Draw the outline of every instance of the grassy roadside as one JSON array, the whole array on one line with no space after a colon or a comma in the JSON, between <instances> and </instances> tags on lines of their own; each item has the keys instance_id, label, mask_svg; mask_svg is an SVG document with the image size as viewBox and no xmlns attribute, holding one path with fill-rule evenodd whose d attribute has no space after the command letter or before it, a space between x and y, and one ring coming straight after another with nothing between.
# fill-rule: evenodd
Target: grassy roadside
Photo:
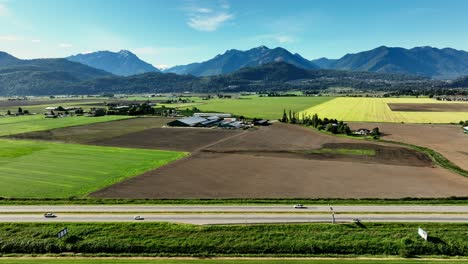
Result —
<instances>
[{"instance_id":1,"label":"grassy roadside","mask_svg":"<svg viewBox=\"0 0 468 264\"><path fill-rule=\"evenodd\" d=\"M90 256L194 256L198 257L221 256L240 257L244 256L283 257L332 256L337 257L376 256L468 256L468 224L406 223L322 224L285 224L233 225L199 226L183 224L156 223L3 223L0 226L0 254L59 254L69 252L84 254ZM424 228L429 234L429 240L425 241L417 235L418 226ZM60 240L56 238L57 232L65 227L69 228L69 235Z\"/></svg>"},{"instance_id":2,"label":"grassy roadside","mask_svg":"<svg viewBox=\"0 0 468 264\"><path fill-rule=\"evenodd\" d=\"M84 258L26 258L0 258L0 264L20 264L53 263L76 264L92 264L96 263L101 264L125 264L129 263L136 264L340 264L344 263L357 264L401 264L426 263L438 263L451 264L456 263L463 264L468 263L468 260L460 259L430 260L432 259L415 259L411 260L407 259L278 259L241 259L243 258L234 259L166 259L116 258L92 258L88 259Z\"/></svg>"},{"instance_id":3,"label":"grassy roadside","mask_svg":"<svg viewBox=\"0 0 468 264\"><path fill-rule=\"evenodd\" d=\"M468 205L468 197L429 198L412 198L390 199L376 199L372 198L366 199L306 199L302 198L292 199L105 199L83 198L56 199L52 198L36 199L14 198L0 198L0 206L31 205L126 205L124 204L133 205L214 205L254 205L258 206L281 205L292 205L300 203L306 205L397 205Z\"/></svg>"}]
</instances>

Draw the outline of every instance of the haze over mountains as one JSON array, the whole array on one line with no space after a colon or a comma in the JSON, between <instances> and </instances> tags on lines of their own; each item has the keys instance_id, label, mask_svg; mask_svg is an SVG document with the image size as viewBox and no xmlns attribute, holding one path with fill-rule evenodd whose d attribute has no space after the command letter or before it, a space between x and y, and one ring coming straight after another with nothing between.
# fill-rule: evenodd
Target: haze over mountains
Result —
<instances>
[{"instance_id":1,"label":"haze over mountains","mask_svg":"<svg viewBox=\"0 0 468 264\"><path fill-rule=\"evenodd\" d=\"M122 50L118 52L104 51L99 51L90 53L74 55L66 58L71 61L78 62L95 68L104 70L113 74L123 76L127 76L149 72L159 72L159 69L150 64L139 59L136 55L131 52L127 50Z\"/></svg>"}]
</instances>

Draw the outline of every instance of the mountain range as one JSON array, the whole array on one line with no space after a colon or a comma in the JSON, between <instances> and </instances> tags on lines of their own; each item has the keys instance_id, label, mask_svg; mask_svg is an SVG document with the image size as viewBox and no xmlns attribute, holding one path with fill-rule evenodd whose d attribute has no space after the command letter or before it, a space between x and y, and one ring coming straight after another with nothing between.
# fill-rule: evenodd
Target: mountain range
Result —
<instances>
[{"instance_id":1,"label":"mountain range","mask_svg":"<svg viewBox=\"0 0 468 264\"><path fill-rule=\"evenodd\" d=\"M242 68L259 65L272 62L286 62L304 69L326 69L375 72L382 73L393 73L417 75L437 79L453 79L464 75L468 75L468 52L449 48L440 49L431 47L419 47L408 49L382 46L369 51L352 54L347 54L339 59L334 59L322 58L310 61L297 54L293 54L286 50L279 47L271 49L264 46L260 46L246 51L230 50L211 59L203 62L177 66L170 68L164 71L180 74L189 74L197 76L209 76L229 73Z\"/></svg>"},{"instance_id":2,"label":"mountain range","mask_svg":"<svg viewBox=\"0 0 468 264\"><path fill-rule=\"evenodd\" d=\"M121 93L196 91L201 92L246 91L261 91L283 89L319 89L335 86L347 86L365 89L418 89L426 87L468 87L467 80L463 75L468 75L467 52L448 48L442 49L423 47L411 49L380 47L373 50L354 54L348 54L337 60L322 58L311 62L297 54L293 54L282 48L269 49L265 45L245 51L230 50L204 62L175 67L164 72L159 71L128 51L112 52L99 52L72 57L77 60L81 58L82 63L71 61L70 57L66 59L44 59L22 60L4 52L0 52L0 95L41 95L64 94L83 94L108 92ZM435 78L443 79L461 77L456 80L445 82L428 79ZM102 66L91 67L83 63ZM144 72L140 74L131 73L130 69L135 72ZM95 67L107 68L107 71Z\"/></svg>"},{"instance_id":3,"label":"mountain range","mask_svg":"<svg viewBox=\"0 0 468 264\"><path fill-rule=\"evenodd\" d=\"M179 74L188 74L196 76L210 76L230 73L242 68L256 66L273 62L285 62L304 69L319 69L316 65L298 54L293 54L283 48L278 47L273 49L270 49L265 46L259 46L259 47L244 51L233 49L227 51L223 54L220 54L209 60L199 63L194 63L186 65L176 66L165 70L164 72L167 72Z\"/></svg>"},{"instance_id":4,"label":"mountain range","mask_svg":"<svg viewBox=\"0 0 468 264\"><path fill-rule=\"evenodd\" d=\"M36 60L33 67L30 61L21 66L0 67L0 96L75 94L80 95L86 94L118 93L164 93L189 91L194 92L238 92L245 91L252 92L290 90L320 90L329 87L341 86L362 89L417 89L437 86L441 84L426 78L396 74L315 69L307 70L285 62L273 62L252 67L244 67L234 72L222 75L197 77L192 75L180 75L172 73L151 72L142 74L127 76L118 76L77 63L62 59L50 59L46 60ZM59 70L64 67L71 70L65 72ZM83 78L76 78L75 75Z\"/></svg>"},{"instance_id":5,"label":"mountain range","mask_svg":"<svg viewBox=\"0 0 468 264\"><path fill-rule=\"evenodd\" d=\"M50 90L49 93L53 95L55 87L66 87L73 83L75 83L90 79L107 76L112 76L111 73L81 64L82 63L72 62L65 59L44 59L22 60L4 52L0 52L0 93L12 95L17 94L29 94L33 95L39 93L44 93L44 90Z\"/></svg>"},{"instance_id":6,"label":"mountain range","mask_svg":"<svg viewBox=\"0 0 468 264\"><path fill-rule=\"evenodd\" d=\"M66 58L68 60L81 63L98 69L104 70L113 74L123 76L127 76L149 72L159 72L159 69L150 64L139 59L136 55L131 52L127 50L122 50L118 52L104 51L99 51L90 53L74 55Z\"/></svg>"},{"instance_id":7,"label":"mountain range","mask_svg":"<svg viewBox=\"0 0 468 264\"><path fill-rule=\"evenodd\" d=\"M453 79L464 75L468 75L468 52L449 48L440 49L431 47L418 47L410 49L397 48L382 46L375 49L354 54L348 54L339 59L331 59L323 58L311 61L315 64L324 69L363 71L386 73L399 73L416 75L430 77L436 79Z\"/></svg>"}]
</instances>

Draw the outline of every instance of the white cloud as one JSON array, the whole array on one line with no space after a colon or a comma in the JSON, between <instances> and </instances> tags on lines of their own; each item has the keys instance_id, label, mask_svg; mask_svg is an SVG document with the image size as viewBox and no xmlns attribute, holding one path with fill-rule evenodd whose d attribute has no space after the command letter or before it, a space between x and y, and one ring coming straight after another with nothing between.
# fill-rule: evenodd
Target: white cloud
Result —
<instances>
[{"instance_id":1,"label":"white cloud","mask_svg":"<svg viewBox=\"0 0 468 264\"><path fill-rule=\"evenodd\" d=\"M70 48L74 46L71 44L65 43L61 43L57 46L60 48Z\"/></svg>"},{"instance_id":2,"label":"white cloud","mask_svg":"<svg viewBox=\"0 0 468 264\"><path fill-rule=\"evenodd\" d=\"M227 1L220 1L213 4L208 7L204 6L198 6L196 2L192 2L184 8L186 12L188 18L187 25L196 30L201 31L210 32L215 31L221 27L224 23L234 18L233 14L229 12L230 6Z\"/></svg>"},{"instance_id":3,"label":"white cloud","mask_svg":"<svg viewBox=\"0 0 468 264\"><path fill-rule=\"evenodd\" d=\"M254 37L257 39L263 40L272 41L283 44L286 43L290 43L295 41L295 38L290 35L284 34L263 34L265 35L261 35Z\"/></svg>"},{"instance_id":4,"label":"white cloud","mask_svg":"<svg viewBox=\"0 0 468 264\"><path fill-rule=\"evenodd\" d=\"M225 13L219 13L219 14L207 16L203 16L197 15L190 18L188 22L188 25L193 28L200 31L206 31L208 32L215 31L225 22L230 20L234 18L235 17L231 14Z\"/></svg>"},{"instance_id":5,"label":"white cloud","mask_svg":"<svg viewBox=\"0 0 468 264\"><path fill-rule=\"evenodd\" d=\"M31 42L34 43L39 43L42 41L39 39L32 39Z\"/></svg>"},{"instance_id":6,"label":"white cloud","mask_svg":"<svg viewBox=\"0 0 468 264\"><path fill-rule=\"evenodd\" d=\"M212 9L208 8L196 8L194 11L198 13L212 13L213 11Z\"/></svg>"}]
</instances>

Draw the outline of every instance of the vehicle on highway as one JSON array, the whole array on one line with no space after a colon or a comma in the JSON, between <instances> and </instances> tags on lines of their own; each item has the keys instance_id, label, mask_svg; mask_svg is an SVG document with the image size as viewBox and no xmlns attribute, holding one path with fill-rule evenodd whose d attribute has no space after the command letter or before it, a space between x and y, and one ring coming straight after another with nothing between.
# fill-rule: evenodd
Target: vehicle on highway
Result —
<instances>
[{"instance_id":1,"label":"vehicle on highway","mask_svg":"<svg viewBox=\"0 0 468 264\"><path fill-rule=\"evenodd\" d=\"M296 209L306 209L307 207L302 204L297 204L293 207Z\"/></svg>"},{"instance_id":2,"label":"vehicle on highway","mask_svg":"<svg viewBox=\"0 0 468 264\"><path fill-rule=\"evenodd\" d=\"M144 218L140 216L134 216L134 220L144 220Z\"/></svg>"},{"instance_id":3,"label":"vehicle on highway","mask_svg":"<svg viewBox=\"0 0 468 264\"><path fill-rule=\"evenodd\" d=\"M49 212L47 213L45 213L44 216L46 218L53 218L58 217L54 214Z\"/></svg>"}]
</instances>

